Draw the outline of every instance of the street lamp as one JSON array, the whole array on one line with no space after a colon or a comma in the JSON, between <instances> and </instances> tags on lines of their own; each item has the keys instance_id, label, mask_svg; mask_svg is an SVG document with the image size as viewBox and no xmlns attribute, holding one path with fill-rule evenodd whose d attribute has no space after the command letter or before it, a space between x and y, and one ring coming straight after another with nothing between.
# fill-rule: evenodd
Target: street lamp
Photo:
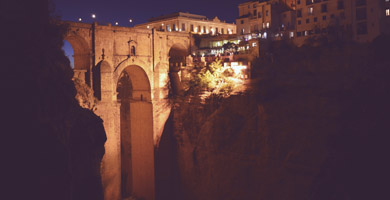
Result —
<instances>
[{"instance_id":1,"label":"street lamp","mask_svg":"<svg viewBox=\"0 0 390 200\"><path fill-rule=\"evenodd\" d=\"M120 24L117 22L115 22L115 25L118 26Z\"/></svg>"},{"instance_id":2,"label":"street lamp","mask_svg":"<svg viewBox=\"0 0 390 200\"><path fill-rule=\"evenodd\" d=\"M95 16L97 15L93 14L90 16L94 19L97 17Z\"/></svg>"},{"instance_id":3,"label":"street lamp","mask_svg":"<svg viewBox=\"0 0 390 200\"><path fill-rule=\"evenodd\" d=\"M78 18L78 21L81 22L82 20L82 18Z\"/></svg>"},{"instance_id":4,"label":"street lamp","mask_svg":"<svg viewBox=\"0 0 390 200\"><path fill-rule=\"evenodd\" d=\"M131 19L129 19L129 22L132 23L134 21Z\"/></svg>"}]
</instances>

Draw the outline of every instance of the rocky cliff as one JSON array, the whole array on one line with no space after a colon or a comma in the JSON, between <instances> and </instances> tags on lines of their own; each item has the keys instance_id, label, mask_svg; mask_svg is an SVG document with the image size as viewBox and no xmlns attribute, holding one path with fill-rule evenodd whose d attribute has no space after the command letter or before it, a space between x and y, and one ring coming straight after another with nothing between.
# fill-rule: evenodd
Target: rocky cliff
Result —
<instances>
[{"instance_id":1,"label":"rocky cliff","mask_svg":"<svg viewBox=\"0 0 390 200\"><path fill-rule=\"evenodd\" d=\"M1 85L2 97L2 133L5 150L5 169L6 175L3 180L6 184L6 193L1 196L6 199L103 199L100 177L100 162L104 153L104 145L106 138L101 119L88 110L81 108L75 99L76 91L72 79L73 73L68 60L61 49L66 28L56 25L49 11L52 8L47 0L29 1L18 0L0 4L0 12L2 28L1 39L2 43L1 58L3 62Z\"/></svg>"},{"instance_id":2,"label":"rocky cliff","mask_svg":"<svg viewBox=\"0 0 390 200\"><path fill-rule=\"evenodd\" d=\"M290 46L276 46L271 59L265 58L257 63L257 73L259 80L253 82L252 91L247 94L231 96L227 99L211 98L204 104L192 101L177 103L170 118L171 124L164 134L176 148L170 151L173 156L170 161L171 179L165 179L165 185L169 182L175 187L164 186L172 191L171 198L182 199L264 199L284 200L319 199L381 199L387 193L384 187L387 177L385 172L388 165L385 158L389 149L387 144L389 129L387 125L390 95L387 94L390 86L387 76L389 72L389 59L381 53L385 44L390 44L388 38L384 37L369 45L350 44L342 47L327 46L323 47L305 47L297 49Z\"/></svg>"}]
</instances>

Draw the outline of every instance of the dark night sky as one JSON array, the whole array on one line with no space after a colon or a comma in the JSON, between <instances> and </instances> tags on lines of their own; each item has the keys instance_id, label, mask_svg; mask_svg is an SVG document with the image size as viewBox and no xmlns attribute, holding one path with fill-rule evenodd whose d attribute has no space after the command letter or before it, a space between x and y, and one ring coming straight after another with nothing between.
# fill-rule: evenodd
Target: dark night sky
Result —
<instances>
[{"instance_id":1,"label":"dark night sky","mask_svg":"<svg viewBox=\"0 0 390 200\"><path fill-rule=\"evenodd\" d=\"M101 23L110 23L114 24L117 20L120 26L130 26L129 19L133 19L133 23L132 25L146 22L149 18L180 11L189 13L204 15L211 19L217 15L221 20L225 20L228 22L235 22L235 18L238 17L238 4L249 0L181 0L152 0L154 1L140 0L135 1L133 0L52 0L55 6L55 14L60 15L63 20L77 21L80 16L83 20L83 22L92 23L91 14L94 13L97 15L97 21Z\"/></svg>"}]
</instances>

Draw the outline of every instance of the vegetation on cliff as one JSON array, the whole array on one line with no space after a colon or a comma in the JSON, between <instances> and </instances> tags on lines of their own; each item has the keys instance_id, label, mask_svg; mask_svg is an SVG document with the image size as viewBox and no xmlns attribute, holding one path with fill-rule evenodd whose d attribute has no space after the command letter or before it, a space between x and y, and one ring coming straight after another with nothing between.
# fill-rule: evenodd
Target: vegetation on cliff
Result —
<instances>
[{"instance_id":1,"label":"vegetation on cliff","mask_svg":"<svg viewBox=\"0 0 390 200\"><path fill-rule=\"evenodd\" d=\"M183 102L173 111L174 132L177 142L177 159L182 198L189 199L366 199L380 199L385 193L386 152L390 151L385 142L388 138L387 113L390 113L389 99L390 82L388 78L390 62L385 50L390 43L388 36L381 36L370 44L351 44L335 45L328 43L316 47L304 46L299 48L280 41L270 44L268 54L259 59L253 68L257 79L250 94L232 96L227 99L209 98L204 105L195 101Z\"/></svg>"}]
</instances>

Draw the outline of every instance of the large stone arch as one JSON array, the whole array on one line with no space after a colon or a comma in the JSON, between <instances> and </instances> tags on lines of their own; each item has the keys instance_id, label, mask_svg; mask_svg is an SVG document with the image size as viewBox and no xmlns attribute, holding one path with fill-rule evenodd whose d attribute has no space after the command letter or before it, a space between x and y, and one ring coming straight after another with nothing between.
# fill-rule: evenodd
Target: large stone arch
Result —
<instances>
[{"instance_id":1,"label":"large stone arch","mask_svg":"<svg viewBox=\"0 0 390 200\"><path fill-rule=\"evenodd\" d=\"M120 106L120 112L119 116L120 126L121 166L121 198L128 198L132 196L142 198L146 200L154 199L154 156L153 133L153 110L151 100L151 89L149 80L145 71L140 67L136 65L130 65L123 69L119 76L117 84L117 99Z\"/></svg>"},{"instance_id":2,"label":"large stone arch","mask_svg":"<svg viewBox=\"0 0 390 200\"><path fill-rule=\"evenodd\" d=\"M91 61L91 48L88 44L86 40L82 37L74 33L70 32L65 36L64 40L68 41L71 45L73 49L74 53L73 58L74 56L74 67L75 75L77 78L84 79L89 85L91 77L90 75Z\"/></svg>"}]
</instances>

